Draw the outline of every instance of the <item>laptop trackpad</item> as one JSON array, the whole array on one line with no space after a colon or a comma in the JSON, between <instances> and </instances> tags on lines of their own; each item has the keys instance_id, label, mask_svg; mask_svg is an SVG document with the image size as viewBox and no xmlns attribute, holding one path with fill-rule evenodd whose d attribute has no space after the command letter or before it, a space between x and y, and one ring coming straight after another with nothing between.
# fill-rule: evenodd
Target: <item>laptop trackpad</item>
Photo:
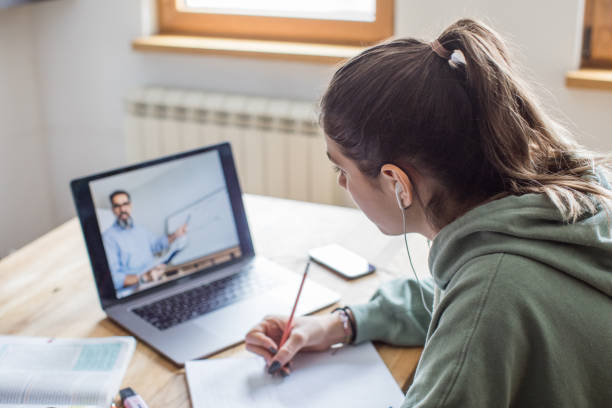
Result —
<instances>
[{"instance_id":1,"label":"laptop trackpad","mask_svg":"<svg viewBox=\"0 0 612 408\"><path fill-rule=\"evenodd\" d=\"M197 319L194 323L200 327L207 329L209 331L214 328L215 335L231 339L242 339L250 329L267 315L272 314L281 314L286 313L283 303L275 296L270 296L270 291L268 294L260 295L215 311Z\"/></svg>"}]
</instances>

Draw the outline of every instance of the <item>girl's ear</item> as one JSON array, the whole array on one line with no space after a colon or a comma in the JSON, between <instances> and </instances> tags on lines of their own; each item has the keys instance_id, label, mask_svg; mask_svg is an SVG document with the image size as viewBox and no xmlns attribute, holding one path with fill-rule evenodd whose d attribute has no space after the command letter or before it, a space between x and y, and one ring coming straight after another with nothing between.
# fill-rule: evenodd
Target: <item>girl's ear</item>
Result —
<instances>
[{"instance_id":1,"label":"girl's ear","mask_svg":"<svg viewBox=\"0 0 612 408\"><path fill-rule=\"evenodd\" d=\"M413 186L411 181L407 174L398 166L391 164L384 164L381 169L380 175L382 176L383 188L391 192L393 196L398 196L398 203L403 210L411 206L413 198Z\"/></svg>"}]
</instances>

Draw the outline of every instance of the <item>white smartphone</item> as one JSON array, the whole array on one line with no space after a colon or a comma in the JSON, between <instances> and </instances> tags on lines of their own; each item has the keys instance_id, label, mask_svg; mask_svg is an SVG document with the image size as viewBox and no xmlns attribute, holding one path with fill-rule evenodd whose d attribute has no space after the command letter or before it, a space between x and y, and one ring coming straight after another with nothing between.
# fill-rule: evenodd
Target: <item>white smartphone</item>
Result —
<instances>
[{"instance_id":1,"label":"white smartphone","mask_svg":"<svg viewBox=\"0 0 612 408\"><path fill-rule=\"evenodd\" d=\"M309 258L348 279L353 279L361 277L371 273L375 271L375 267L369 263L366 259L356 254L337 244L332 244L309 250Z\"/></svg>"}]
</instances>

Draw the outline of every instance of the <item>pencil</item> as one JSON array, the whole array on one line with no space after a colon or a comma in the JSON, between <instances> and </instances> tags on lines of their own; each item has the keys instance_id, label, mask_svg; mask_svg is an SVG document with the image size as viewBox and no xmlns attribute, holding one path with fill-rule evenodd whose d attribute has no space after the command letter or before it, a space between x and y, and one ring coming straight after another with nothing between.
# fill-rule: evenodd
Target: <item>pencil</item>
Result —
<instances>
[{"instance_id":1,"label":"pencil","mask_svg":"<svg viewBox=\"0 0 612 408\"><path fill-rule=\"evenodd\" d=\"M310 261L308 261L305 268L300 286L297 295L296 299L294 303L293 308L290 315L286 326L284 330L278 347L279 349L282 347L290 333L292 328L292 324L295 313L297 306L303 287L310 265Z\"/></svg>"}]
</instances>

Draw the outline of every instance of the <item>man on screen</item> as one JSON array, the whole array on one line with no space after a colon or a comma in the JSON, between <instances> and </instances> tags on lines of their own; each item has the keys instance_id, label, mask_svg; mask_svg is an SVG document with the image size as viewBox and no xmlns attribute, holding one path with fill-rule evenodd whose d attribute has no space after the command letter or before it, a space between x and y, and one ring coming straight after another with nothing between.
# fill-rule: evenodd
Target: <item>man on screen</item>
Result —
<instances>
[{"instance_id":1,"label":"man on screen","mask_svg":"<svg viewBox=\"0 0 612 408\"><path fill-rule=\"evenodd\" d=\"M183 225L170 235L156 236L144 227L135 224L131 215L132 209L129 192L121 190L116 190L109 196L113 212L116 217L116 222L103 233L103 241L115 288L120 289L140 283L152 282L160 279L163 275L165 268L165 264L156 264L155 255L167 250L170 244L180 237L186 234L187 224Z\"/></svg>"}]
</instances>

